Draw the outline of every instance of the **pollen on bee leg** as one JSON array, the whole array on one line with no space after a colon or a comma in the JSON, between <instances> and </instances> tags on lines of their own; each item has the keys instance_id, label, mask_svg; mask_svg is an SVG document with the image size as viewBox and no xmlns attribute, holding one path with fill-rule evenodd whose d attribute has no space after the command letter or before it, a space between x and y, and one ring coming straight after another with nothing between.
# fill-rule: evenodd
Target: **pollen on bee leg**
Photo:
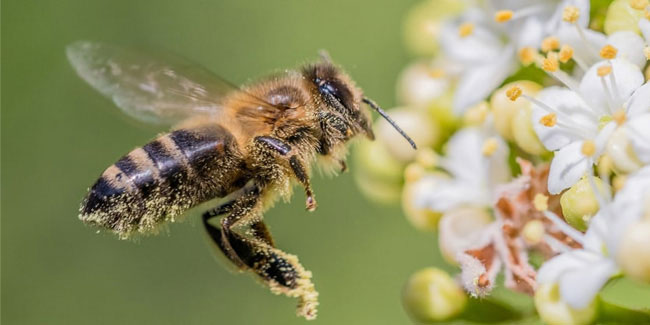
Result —
<instances>
[{"instance_id":1,"label":"pollen on bee leg","mask_svg":"<svg viewBox=\"0 0 650 325\"><path fill-rule=\"evenodd\" d=\"M459 26L458 31L460 37L466 37L472 34L475 26L474 25L473 23L469 22L465 22Z\"/></svg>"},{"instance_id":2,"label":"pollen on bee leg","mask_svg":"<svg viewBox=\"0 0 650 325\"><path fill-rule=\"evenodd\" d=\"M629 0L629 4L631 8L638 10L643 10L647 7L649 3L648 0Z\"/></svg>"},{"instance_id":3,"label":"pollen on bee leg","mask_svg":"<svg viewBox=\"0 0 650 325\"><path fill-rule=\"evenodd\" d=\"M590 157L594 155L596 151L596 148L595 143L591 140L585 140L582 145L581 149L581 153L585 156Z\"/></svg>"},{"instance_id":4,"label":"pollen on bee leg","mask_svg":"<svg viewBox=\"0 0 650 325\"><path fill-rule=\"evenodd\" d=\"M553 36L549 36L542 40L541 46L540 47L543 52L547 52L558 49L560 46L559 40L557 37Z\"/></svg>"},{"instance_id":5,"label":"pollen on bee leg","mask_svg":"<svg viewBox=\"0 0 650 325\"><path fill-rule=\"evenodd\" d=\"M612 118L619 126L625 123L627 116L626 118L626 113L624 109L618 109L617 111L612 114Z\"/></svg>"},{"instance_id":6,"label":"pollen on bee leg","mask_svg":"<svg viewBox=\"0 0 650 325\"><path fill-rule=\"evenodd\" d=\"M608 64L607 64L597 68L597 74L599 77L603 77L609 75L612 71L612 66Z\"/></svg>"},{"instance_id":7,"label":"pollen on bee leg","mask_svg":"<svg viewBox=\"0 0 650 325\"><path fill-rule=\"evenodd\" d=\"M563 17L562 15L563 20L567 22L574 23L578 20L580 16L580 12L578 8L575 6L566 6L563 11Z\"/></svg>"},{"instance_id":8,"label":"pollen on bee leg","mask_svg":"<svg viewBox=\"0 0 650 325\"><path fill-rule=\"evenodd\" d=\"M494 18L496 22L501 23L506 22L512 19L514 12L511 10L500 10L496 12Z\"/></svg>"},{"instance_id":9,"label":"pollen on bee leg","mask_svg":"<svg viewBox=\"0 0 650 325\"><path fill-rule=\"evenodd\" d=\"M484 141L482 148L482 154L485 156L491 156L498 148L498 142L496 138L492 137Z\"/></svg>"},{"instance_id":10,"label":"pollen on bee leg","mask_svg":"<svg viewBox=\"0 0 650 325\"><path fill-rule=\"evenodd\" d=\"M561 48L559 52L558 58L561 63L567 63L573 56L574 51L572 47L566 44L561 47Z\"/></svg>"},{"instance_id":11,"label":"pollen on bee leg","mask_svg":"<svg viewBox=\"0 0 650 325\"><path fill-rule=\"evenodd\" d=\"M506 96L512 101L514 101L522 95L522 90L520 87L516 86L511 86L506 92Z\"/></svg>"},{"instance_id":12,"label":"pollen on bee leg","mask_svg":"<svg viewBox=\"0 0 650 325\"><path fill-rule=\"evenodd\" d=\"M546 115L545 115L541 118L539 122L543 125L547 127L552 127L556 125L557 121L557 117L556 113L550 113Z\"/></svg>"},{"instance_id":13,"label":"pollen on bee leg","mask_svg":"<svg viewBox=\"0 0 650 325\"><path fill-rule=\"evenodd\" d=\"M618 50L613 46L608 44L601 48L600 53L599 53L602 58L607 59L614 59L617 55Z\"/></svg>"}]
</instances>

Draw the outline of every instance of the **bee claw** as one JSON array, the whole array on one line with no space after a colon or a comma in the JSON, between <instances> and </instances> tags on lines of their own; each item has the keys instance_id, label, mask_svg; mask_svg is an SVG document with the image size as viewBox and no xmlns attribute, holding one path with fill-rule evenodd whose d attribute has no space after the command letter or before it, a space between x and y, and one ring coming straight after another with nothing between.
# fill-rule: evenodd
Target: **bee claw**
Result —
<instances>
[{"instance_id":1,"label":"bee claw","mask_svg":"<svg viewBox=\"0 0 650 325\"><path fill-rule=\"evenodd\" d=\"M306 200L306 210L310 212L312 212L316 210L317 206L317 204L313 196L308 196Z\"/></svg>"},{"instance_id":2,"label":"bee claw","mask_svg":"<svg viewBox=\"0 0 650 325\"><path fill-rule=\"evenodd\" d=\"M341 174L342 173L347 171L347 165L345 161L343 160L339 160L340 170Z\"/></svg>"}]
</instances>

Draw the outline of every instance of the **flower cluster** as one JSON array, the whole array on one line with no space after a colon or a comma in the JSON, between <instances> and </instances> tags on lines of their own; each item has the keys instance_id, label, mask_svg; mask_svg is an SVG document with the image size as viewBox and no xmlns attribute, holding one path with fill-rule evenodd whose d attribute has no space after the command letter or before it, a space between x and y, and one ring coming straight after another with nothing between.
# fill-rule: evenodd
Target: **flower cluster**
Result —
<instances>
[{"instance_id":1,"label":"flower cluster","mask_svg":"<svg viewBox=\"0 0 650 325\"><path fill-rule=\"evenodd\" d=\"M382 202L400 199L407 218L419 230L436 232L442 257L460 269L455 282L473 297L488 297L503 273L503 287L533 296L538 315L548 323L592 323L600 314L598 294L609 280L622 275L650 284L650 82L650 5L647 0L619 0L604 4L582 0L497 0L475 1L429 0L414 7L407 18L405 35L409 49L420 57L403 71L396 88L400 105L391 114L420 147L415 153L381 121L377 124L379 141L357 146L357 183L368 196ZM434 286L442 271L436 269L418 272L406 287L407 309L419 320L437 321L450 319L462 313L462 307L441 311L420 301L415 304L412 292L428 292L416 286ZM465 307L466 298L455 298ZM445 279L444 287L448 288L452 279Z\"/></svg>"}]
</instances>

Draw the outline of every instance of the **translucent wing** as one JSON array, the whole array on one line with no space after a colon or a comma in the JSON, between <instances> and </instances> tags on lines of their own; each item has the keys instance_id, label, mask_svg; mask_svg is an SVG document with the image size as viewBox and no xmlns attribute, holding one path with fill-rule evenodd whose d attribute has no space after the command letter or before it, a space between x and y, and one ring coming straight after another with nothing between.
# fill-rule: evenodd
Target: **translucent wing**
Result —
<instances>
[{"instance_id":1,"label":"translucent wing","mask_svg":"<svg viewBox=\"0 0 650 325\"><path fill-rule=\"evenodd\" d=\"M97 90L114 101L116 105L129 115L144 122L171 124L197 114L219 114L222 100L227 94L240 90L224 80L204 69L183 59L169 55L162 56L102 43L83 41L79 41L67 46L67 56L72 65L80 76ZM250 95L250 100L268 104Z\"/></svg>"}]
</instances>

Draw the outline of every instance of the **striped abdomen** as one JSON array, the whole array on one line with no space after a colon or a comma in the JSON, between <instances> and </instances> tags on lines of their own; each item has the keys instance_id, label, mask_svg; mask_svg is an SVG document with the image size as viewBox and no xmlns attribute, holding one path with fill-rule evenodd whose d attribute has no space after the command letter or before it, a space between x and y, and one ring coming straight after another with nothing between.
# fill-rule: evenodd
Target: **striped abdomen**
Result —
<instances>
[{"instance_id":1,"label":"striped abdomen","mask_svg":"<svg viewBox=\"0 0 650 325\"><path fill-rule=\"evenodd\" d=\"M142 147L132 151L104 171L100 178L93 186L82 204L80 219L85 222L98 225L112 230L121 236L126 237L134 231L149 232L165 221L180 215L188 209L202 202L217 197L222 197L241 187L248 179L248 175L236 143L229 131L217 124L189 129L182 129L163 135Z\"/></svg>"}]
</instances>

